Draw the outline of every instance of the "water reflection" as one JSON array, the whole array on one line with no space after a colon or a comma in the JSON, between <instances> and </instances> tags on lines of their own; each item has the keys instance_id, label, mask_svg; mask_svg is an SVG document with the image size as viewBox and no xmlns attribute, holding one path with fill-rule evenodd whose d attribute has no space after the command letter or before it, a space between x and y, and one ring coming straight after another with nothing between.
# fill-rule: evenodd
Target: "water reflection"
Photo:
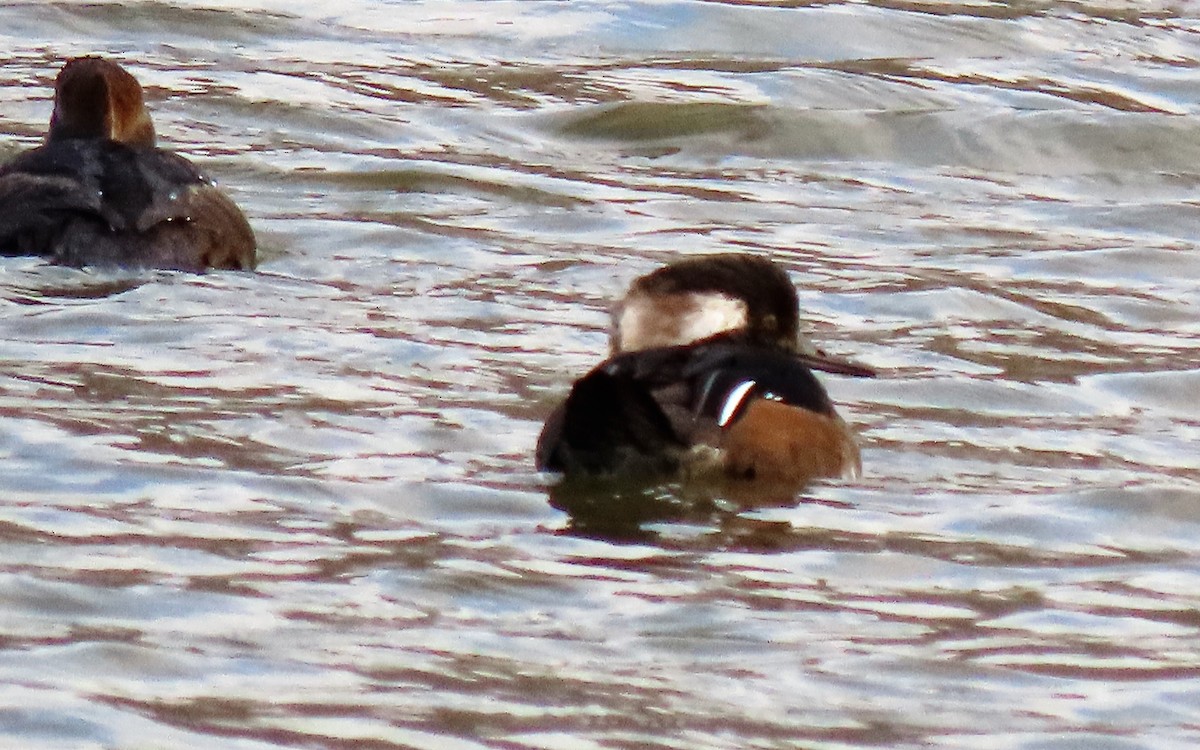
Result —
<instances>
[{"instance_id":1,"label":"water reflection","mask_svg":"<svg viewBox=\"0 0 1200 750\"><path fill-rule=\"evenodd\" d=\"M771 508L795 508L807 502L836 507L844 505L836 501L803 496L804 485L730 480L695 481L657 483L607 477L570 477L548 486L549 504L569 515L567 532L597 539L663 543L681 528L688 528L690 534L705 535L714 548L743 549L750 537L757 539L765 551L783 544L769 540L773 535L788 536L791 530L789 523L763 522L745 514L756 509Z\"/></svg>"}]
</instances>

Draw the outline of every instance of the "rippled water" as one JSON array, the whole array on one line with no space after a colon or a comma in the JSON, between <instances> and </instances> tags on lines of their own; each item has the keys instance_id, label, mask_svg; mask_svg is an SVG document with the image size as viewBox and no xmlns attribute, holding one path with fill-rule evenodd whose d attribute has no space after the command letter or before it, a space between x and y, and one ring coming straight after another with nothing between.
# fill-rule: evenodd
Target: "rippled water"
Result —
<instances>
[{"instance_id":1,"label":"rippled water","mask_svg":"<svg viewBox=\"0 0 1200 750\"><path fill-rule=\"evenodd\" d=\"M1200 5L1178 2L343 2L0 3L0 159L37 143L50 114L50 84L63 57L102 52L124 61L146 86L161 139L208 168L245 209L264 247L258 274L97 273L50 267L35 259L0 260L0 746L28 748L850 748L1193 748L1200 739L1200 132ZM796 497L636 498L597 523L531 470L539 420L606 348L606 309L632 278L682 254L732 249L768 253L791 272L821 344L880 368L878 380L824 379L864 445L864 479L821 484Z\"/></svg>"}]
</instances>

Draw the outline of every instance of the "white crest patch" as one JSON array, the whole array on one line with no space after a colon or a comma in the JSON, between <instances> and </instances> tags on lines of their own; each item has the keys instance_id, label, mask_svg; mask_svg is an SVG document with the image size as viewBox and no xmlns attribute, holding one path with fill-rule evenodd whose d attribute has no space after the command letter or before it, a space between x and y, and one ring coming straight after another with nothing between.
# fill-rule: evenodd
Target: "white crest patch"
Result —
<instances>
[{"instance_id":1,"label":"white crest patch","mask_svg":"<svg viewBox=\"0 0 1200 750\"><path fill-rule=\"evenodd\" d=\"M722 294L710 292L688 294L695 312L687 316L680 328L680 344L689 343L703 339L722 332L745 328L748 323L748 310L745 301Z\"/></svg>"},{"instance_id":2,"label":"white crest patch","mask_svg":"<svg viewBox=\"0 0 1200 750\"><path fill-rule=\"evenodd\" d=\"M612 341L614 351L633 351L656 347L688 344L722 332L746 328L748 321L748 306L743 300L714 292L691 292L679 294L659 295L633 294L615 311Z\"/></svg>"},{"instance_id":3,"label":"white crest patch","mask_svg":"<svg viewBox=\"0 0 1200 750\"><path fill-rule=\"evenodd\" d=\"M647 348L645 341L647 337L646 329L648 321L652 317L651 302L647 297L627 297L613 313L613 325L610 334L610 344L614 352L632 351Z\"/></svg>"}]
</instances>

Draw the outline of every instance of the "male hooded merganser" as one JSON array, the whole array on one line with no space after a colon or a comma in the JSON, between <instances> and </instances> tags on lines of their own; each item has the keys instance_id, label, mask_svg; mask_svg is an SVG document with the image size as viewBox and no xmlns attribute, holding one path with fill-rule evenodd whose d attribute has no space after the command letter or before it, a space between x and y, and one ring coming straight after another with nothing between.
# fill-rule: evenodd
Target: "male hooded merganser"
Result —
<instances>
[{"instance_id":1,"label":"male hooded merganser","mask_svg":"<svg viewBox=\"0 0 1200 750\"><path fill-rule=\"evenodd\" d=\"M800 338L798 295L784 271L769 260L748 254L721 254L682 260L637 279L613 313L612 356L575 383L565 402L550 416L537 442L536 468L573 475L621 475L703 474L712 468L727 477L798 483L819 477L856 476L861 470L860 451L812 369L867 378L875 373L869 368L825 355Z\"/></svg>"},{"instance_id":2,"label":"male hooded merganser","mask_svg":"<svg viewBox=\"0 0 1200 750\"><path fill-rule=\"evenodd\" d=\"M251 269L255 262L255 236L239 208L186 158L155 147L155 132L137 80L115 63L97 56L69 59L56 78L54 108L44 145L22 154L0 168L0 255L38 255L64 265L134 266L199 271L208 268Z\"/></svg>"}]
</instances>

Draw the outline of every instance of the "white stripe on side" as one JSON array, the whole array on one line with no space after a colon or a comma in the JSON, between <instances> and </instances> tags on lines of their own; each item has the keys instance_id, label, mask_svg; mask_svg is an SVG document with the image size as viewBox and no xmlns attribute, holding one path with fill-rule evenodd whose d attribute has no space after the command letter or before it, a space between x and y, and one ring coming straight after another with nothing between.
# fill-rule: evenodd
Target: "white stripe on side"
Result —
<instances>
[{"instance_id":1,"label":"white stripe on side","mask_svg":"<svg viewBox=\"0 0 1200 750\"><path fill-rule=\"evenodd\" d=\"M755 380L749 380L741 383L734 388L726 399L719 416L718 421L718 426L724 428L738 411L756 384Z\"/></svg>"}]
</instances>

